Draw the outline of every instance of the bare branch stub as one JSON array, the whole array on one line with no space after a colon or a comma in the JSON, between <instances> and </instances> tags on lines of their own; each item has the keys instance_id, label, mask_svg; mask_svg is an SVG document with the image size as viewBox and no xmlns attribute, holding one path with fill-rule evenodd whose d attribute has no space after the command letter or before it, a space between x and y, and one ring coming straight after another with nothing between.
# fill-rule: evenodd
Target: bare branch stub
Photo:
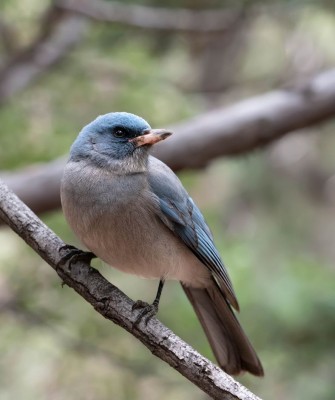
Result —
<instances>
[{"instance_id":1,"label":"bare branch stub","mask_svg":"<svg viewBox=\"0 0 335 400\"><path fill-rule=\"evenodd\" d=\"M149 321L147 327L141 323L133 329L137 314L132 311L133 301L129 298L116 287L107 281L99 272L87 264L80 262L72 264L70 269L68 265L60 266L60 248L64 246L63 242L0 180L0 217L58 273L64 283L71 287L93 306L93 308L103 316L121 326L138 339L156 356L162 359L214 399L229 400L259 400L256 396L236 381L198 353L155 318Z\"/></svg>"}]
</instances>

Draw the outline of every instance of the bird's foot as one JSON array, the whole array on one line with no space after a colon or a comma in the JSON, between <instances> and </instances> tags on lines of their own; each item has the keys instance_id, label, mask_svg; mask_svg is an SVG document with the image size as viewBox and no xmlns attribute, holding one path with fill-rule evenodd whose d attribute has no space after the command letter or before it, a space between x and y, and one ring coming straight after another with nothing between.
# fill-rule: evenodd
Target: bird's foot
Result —
<instances>
[{"instance_id":1,"label":"bird's foot","mask_svg":"<svg viewBox=\"0 0 335 400\"><path fill-rule=\"evenodd\" d=\"M141 321L142 321L147 325L150 319L156 315L158 311L158 303L154 301L152 304L150 304L141 300L137 300L134 304L132 308L133 311L136 310L140 309L141 310L138 314L134 323L134 327L138 326Z\"/></svg>"},{"instance_id":2,"label":"bird's foot","mask_svg":"<svg viewBox=\"0 0 335 400\"><path fill-rule=\"evenodd\" d=\"M90 252L86 252L79 249L71 245L64 245L58 250L61 252L65 252L65 254L61 256L61 258L58 264L58 265L62 266L66 264L67 263L69 263L69 266L79 261L82 261L87 263L90 264L92 259L97 257L94 253Z\"/></svg>"}]
</instances>

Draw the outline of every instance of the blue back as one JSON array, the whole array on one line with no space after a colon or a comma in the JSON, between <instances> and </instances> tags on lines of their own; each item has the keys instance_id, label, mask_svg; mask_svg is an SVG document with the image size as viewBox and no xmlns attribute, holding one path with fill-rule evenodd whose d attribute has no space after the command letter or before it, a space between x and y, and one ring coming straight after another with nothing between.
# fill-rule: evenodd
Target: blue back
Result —
<instances>
[{"instance_id":1,"label":"blue back","mask_svg":"<svg viewBox=\"0 0 335 400\"><path fill-rule=\"evenodd\" d=\"M221 289L233 307L239 309L238 303L229 277L226 269L214 244L212 235L201 212L194 202L190 197L175 174L164 164L151 156L149 166L149 183L152 190L159 200L161 210L164 217L162 220L165 224L167 218L169 222L168 226L189 248L198 259L212 272L214 279L218 282Z\"/></svg>"}]
</instances>

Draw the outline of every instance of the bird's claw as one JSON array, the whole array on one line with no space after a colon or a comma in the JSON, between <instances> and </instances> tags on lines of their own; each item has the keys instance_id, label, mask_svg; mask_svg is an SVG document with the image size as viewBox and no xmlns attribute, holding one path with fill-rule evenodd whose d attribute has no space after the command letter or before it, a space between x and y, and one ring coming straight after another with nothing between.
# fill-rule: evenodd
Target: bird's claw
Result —
<instances>
[{"instance_id":1,"label":"bird's claw","mask_svg":"<svg viewBox=\"0 0 335 400\"><path fill-rule=\"evenodd\" d=\"M90 252L86 252L79 249L71 245L64 245L58 250L61 252L66 252L61 258L58 264L58 265L62 266L66 264L67 263L69 263L69 266L79 261L82 261L87 263L90 264L91 260L97 256L94 253Z\"/></svg>"},{"instance_id":2,"label":"bird's claw","mask_svg":"<svg viewBox=\"0 0 335 400\"><path fill-rule=\"evenodd\" d=\"M141 300L137 300L132 307L132 311L136 310L141 309L141 310L138 314L133 325L134 327L138 326L141 321L143 321L145 325L147 325L151 318L155 316L157 314L158 310L158 305L154 302L153 304L149 304Z\"/></svg>"}]
</instances>

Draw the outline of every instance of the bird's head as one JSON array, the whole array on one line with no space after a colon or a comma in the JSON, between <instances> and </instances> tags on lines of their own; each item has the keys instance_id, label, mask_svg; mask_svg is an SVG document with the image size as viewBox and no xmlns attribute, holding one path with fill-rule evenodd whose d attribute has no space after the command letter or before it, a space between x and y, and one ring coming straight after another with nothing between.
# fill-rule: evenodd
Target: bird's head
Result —
<instances>
[{"instance_id":1,"label":"bird's head","mask_svg":"<svg viewBox=\"0 0 335 400\"><path fill-rule=\"evenodd\" d=\"M138 172L145 169L147 164L149 148L154 144L163 140L173 133L165 129L151 129L150 125L142 118L133 114L122 112L116 112L100 116L83 128L71 148L70 157L71 161L89 160L97 166L109 168L123 172Z\"/></svg>"}]
</instances>

